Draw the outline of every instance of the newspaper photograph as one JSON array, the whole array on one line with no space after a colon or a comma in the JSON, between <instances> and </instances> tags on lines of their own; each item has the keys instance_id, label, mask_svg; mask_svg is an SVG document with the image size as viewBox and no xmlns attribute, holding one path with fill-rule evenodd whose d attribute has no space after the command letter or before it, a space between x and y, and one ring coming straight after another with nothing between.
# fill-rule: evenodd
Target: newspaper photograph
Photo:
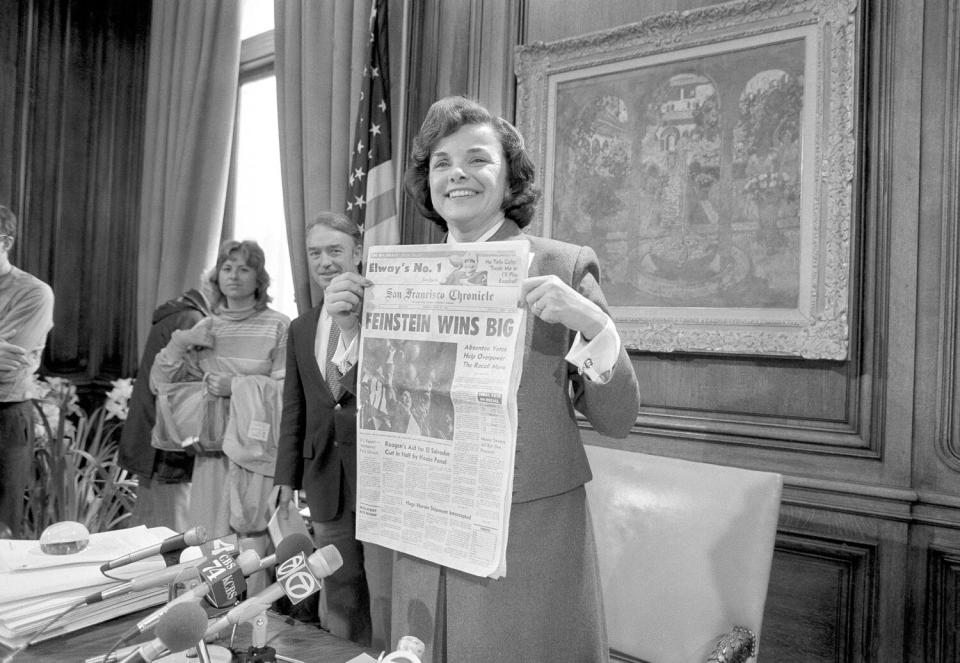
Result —
<instances>
[{"instance_id":1,"label":"newspaper photograph","mask_svg":"<svg viewBox=\"0 0 960 663\"><path fill-rule=\"evenodd\" d=\"M364 294L358 369L357 492L357 538L479 576L501 577L504 573L513 479L517 424L516 396L523 356L526 308L518 305L529 262L528 242L518 241L446 245L378 246L369 249L365 276L374 283Z\"/></svg>"}]
</instances>

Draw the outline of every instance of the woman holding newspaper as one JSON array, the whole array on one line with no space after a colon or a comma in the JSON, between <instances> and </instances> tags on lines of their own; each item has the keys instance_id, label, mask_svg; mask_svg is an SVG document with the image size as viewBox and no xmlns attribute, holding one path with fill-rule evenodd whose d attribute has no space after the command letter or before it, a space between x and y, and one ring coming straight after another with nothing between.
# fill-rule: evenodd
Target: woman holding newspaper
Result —
<instances>
[{"instance_id":1,"label":"woman holding newspaper","mask_svg":"<svg viewBox=\"0 0 960 663\"><path fill-rule=\"evenodd\" d=\"M462 97L448 97L433 103L416 139L405 183L420 212L448 232L447 243L526 239L533 257L521 293L528 310L522 375L518 392L518 425L514 480L505 574L501 579L480 578L399 553L394 568L393 632L416 635L428 644L424 662L497 660L512 661L556 660L585 662L607 660L596 552L583 485L592 477L573 410L580 411L600 434L625 438L635 421L640 402L636 376L610 316L599 283L599 266L593 249L524 234L523 229L531 220L539 193L533 186L534 168L516 128L479 105Z\"/></svg>"}]
</instances>

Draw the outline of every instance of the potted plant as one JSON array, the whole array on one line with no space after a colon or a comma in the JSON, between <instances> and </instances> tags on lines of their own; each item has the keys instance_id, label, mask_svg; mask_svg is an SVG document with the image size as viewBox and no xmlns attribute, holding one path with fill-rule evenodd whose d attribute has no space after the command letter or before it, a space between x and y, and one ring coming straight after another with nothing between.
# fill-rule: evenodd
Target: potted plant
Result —
<instances>
[{"instance_id":1,"label":"potted plant","mask_svg":"<svg viewBox=\"0 0 960 663\"><path fill-rule=\"evenodd\" d=\"M38 538L45 528L54 523L68 520L82 523L91 533L111 530L120 526L129 518L136 499L136 480L119 466L117 458L119 432L126 418L128 401L132 388L132 379L122 379L111 382L112 390L107 393L103 404L88 413L79 405L76 387L68 379L51 377L35 381L33 400L36 410L34 461L26 495L22 533L25 538Z\"/></svg>"}]
</instances>

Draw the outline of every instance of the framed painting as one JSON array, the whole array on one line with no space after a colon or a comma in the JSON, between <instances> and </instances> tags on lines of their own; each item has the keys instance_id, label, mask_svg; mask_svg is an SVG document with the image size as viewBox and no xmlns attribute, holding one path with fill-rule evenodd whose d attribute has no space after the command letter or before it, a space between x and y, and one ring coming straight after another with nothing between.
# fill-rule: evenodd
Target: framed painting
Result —
<instances>
[{"instance_id":1,"label":"framed painting","mask_svg":"<svg viewBox=\"0 0 960 663\"><path fill-rule=\"evenodd\" d=\"M853 196L856 167L857 105L860 11L856 0L742 0L685 12L664 14L613 30L517 48L518 125L537 164L544 197L530 231L594 248L600 259L604 291L626 346L643 351L783 355L842 361L848 356Z\"/></svg>"}]
</instances>

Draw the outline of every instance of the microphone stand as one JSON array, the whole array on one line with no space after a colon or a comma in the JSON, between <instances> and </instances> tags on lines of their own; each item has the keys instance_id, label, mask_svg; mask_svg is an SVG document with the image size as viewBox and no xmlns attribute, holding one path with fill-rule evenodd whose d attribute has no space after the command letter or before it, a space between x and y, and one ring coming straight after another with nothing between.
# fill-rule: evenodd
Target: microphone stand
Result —
<instances>
[{"instance_id":1,"label":"microphone stand","mask_svg":"<svg viewBox=\"0 0 960 663\"><path fill-rule=\"evenodd\" d=\"M213 663L206 643L202 638L198 643L195 649L199 659L200 663Z\"/></svg>"},{"instance_id":2,"label":"microphone stand","mask_svg":"<svg viewBox=\"0 0 960 663\"><path fill-rule=\"evenodd\" d=\"M234 651L234 663L274 663L278 662L278 656L274 648L266 645L267 639L267 629L268 617L265 610L254 617L250 622L252 626L251 645L244 651Z\"/></svg>"}]
</instances>

